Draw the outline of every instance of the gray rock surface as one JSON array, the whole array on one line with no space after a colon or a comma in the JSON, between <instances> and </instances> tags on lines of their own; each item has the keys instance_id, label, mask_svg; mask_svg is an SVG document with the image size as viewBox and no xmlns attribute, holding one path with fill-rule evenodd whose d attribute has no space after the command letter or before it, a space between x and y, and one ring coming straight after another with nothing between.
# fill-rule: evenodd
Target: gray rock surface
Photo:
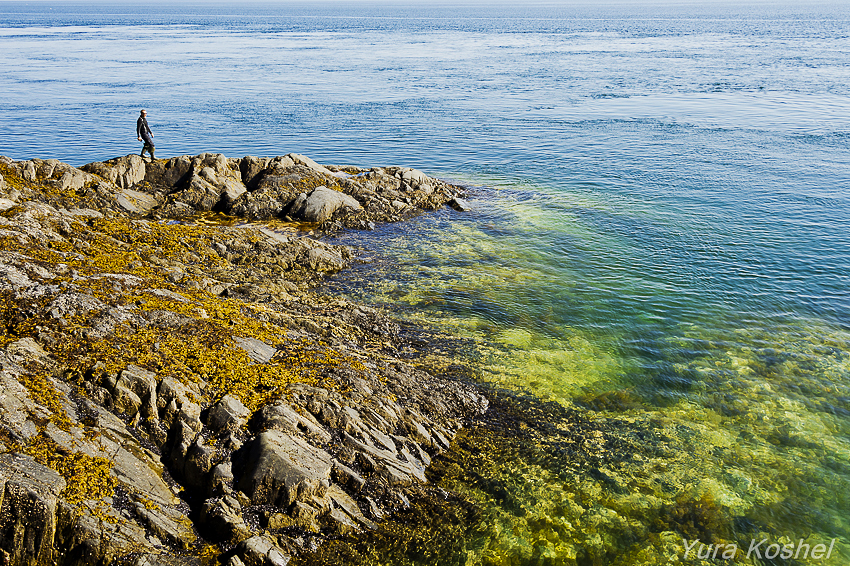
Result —
<instances>
[{"instance_id":1,"label":"gray rock surface","mask_svg":"<svg viewBox=\"0 0 850 566\"><path fill-rule=\"evenodd\" d=\"M287 157L297 164L303 165L317 172L325 175L332 176L332 172L323 166L320 165L310 158L299 154L290 153L285 157Z\"/></svg>"},{"instance_id":2,"label":"gray rock surface","mask_svg":"<svg viewBox=\"0 0 850 566\"><path fill-rule=\"evenodd\" d=\"M227 429L232 430L236 430L242 427L248 419L250 412L239 399L231 395L226 395L210 409L207 420L207 425L214 431L219 431Z\"/></svg>"},{"instance_id":3,"label":"gray rock surface","mask_svg":"<svg viewBox=\"0 0 850 566\"><path fill-rule=\"evenodd\" d=\"M254 504L271 504L281 506L288 506L297 500L308 501L314 496L323 497L328 487L332 465L332 458L327 452L311 445L302 438L277 431L269 431L258 435L251 445L248 459L238 480L239 489L248 495Z\"/></svg>"},{"instance_id":4,"label":"gray rock surface","mask_svg":"<svg viewBox=\"0 0 850 566\"><path fill-rule=\"evenodd\" d=\"M304 203L303 211L295 212L301 216L307 221L320 223L326 221L338 210L344 207L353 210L360 210L362 207L356 199L344 193L330 189L326 187L316 187L307 197Z\"/></svg>"},{"instance_id":5,"label":"gray rock surface","mask_svg":"<svg viewBox=\"0 0 850 566\"><path fill-rule=\"evenodd\" d=\"M0 454L0 532L0 546L8 552L12 564L34 565L53 561L55 554L53 544L58 526L58 514L59 497L66 484L63 478L53 470L37 463L28 456L12 454Z\"/></svg>"},{"instance_id":6,"label":"gray rock surface","mask_svg":"<svg viewBox=\"0 0 850 566\"><path fill-rule=\"evenodd\" d=\"M334 273L344 269L346 263L342 256L330 250L318 248L313 248L308 252L309 264L314 271L324 273Z\"/></svg>"},{"instance_id":7,"label":"gray rock surface","mask_svg":"<svg viewBox=\"0 0 850 566\"><path fill-rule=\"evenodd\" d=\"M148 194L130 189L123 189L116 198L118 205L128 212L134 214L146 214L160 204L156 198Z\"/></svg>"},{"instance_id":8,"label":"gray rock surface","mask_svg":"<svg viewBox=\"0 0 850 566\"><path fill-rule=\"evenodd\" d=\"M86 165L82 167L82 171L97 175L120 188L124 189L133 187L145 178L145 162L140 156L133 154L113 159L106 162L97 162Z\"/></svg>"},{"instance_id":9,"label":"gray rock surface","mask_svg":"<svg viewBox=\"0 0 850 566\"><path fill-rule=\"evenodd\" d=\"M291 558L287 555L270 540L266 537L257 535L242 542L237 548L237 553L242 557L241 559L245 566L286 566Z\"/></svg>"}]
</instances>

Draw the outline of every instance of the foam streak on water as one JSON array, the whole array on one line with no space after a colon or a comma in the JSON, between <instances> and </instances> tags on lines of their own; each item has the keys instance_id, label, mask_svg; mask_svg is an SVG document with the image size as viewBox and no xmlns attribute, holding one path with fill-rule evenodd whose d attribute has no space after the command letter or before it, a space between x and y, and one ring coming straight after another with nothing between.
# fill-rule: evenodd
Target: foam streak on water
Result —
<instances>
[{"instance_id":1,"label":"foam streak on water","mask_svg":"<svg viewBox=\"0 0 850 566\"><path fill-rule=\"evenodd\" d=\"M518 564L663 564L682 561L682 537L746 545L753 536L777 541L837 542L830 565L850 562L850 237L850 13L845 3L659 4L437 6L425 4L92 5L0 2L0 153L14 158L55 157L77 165L136 151L135 116L146 106L160 156L219 151L231 157L299 152L326 163L408 165L471 185L472 212L441 211L404 224L342 238L358 248L367 262L332 281L331 289L386 308L417 325L465 340L419 363L452 368L446 352L463 355L517 426L475 427L438 466L434 481L475 503L473 512L449 512L422 532L410 527L359 555L363 563Z\"/></svg>"}]
</instances>

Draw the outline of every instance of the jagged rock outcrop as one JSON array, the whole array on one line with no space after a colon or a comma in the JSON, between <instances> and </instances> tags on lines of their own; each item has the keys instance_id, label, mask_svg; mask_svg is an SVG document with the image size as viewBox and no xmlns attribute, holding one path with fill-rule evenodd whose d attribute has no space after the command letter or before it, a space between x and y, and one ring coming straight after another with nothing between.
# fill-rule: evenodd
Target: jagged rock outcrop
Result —
<instances>
[{"instance_id":1,"label":"jagged rock outcrop","mask_svg":"<svg viewBox=\"0 0 850 566\"><path fill-rule=\"evenodd\" d=\"M447 448L465 419L486 409L486 400L471 387L418 370L395 357L402 341L397 324L373 309L308 292L327 273L344 269L352 254L347 248L266 227L159 222L166 211L182 217L203 210L255 206L267 197L270 210L308 216L325 224L379 218L368 211L393 211L389 219L400 217L389 199L434 203L455 194L452 188L411 169L361 170L324 167L301 155L231 160L217 153L147 162L133 156L90 165L80 171L53 160L16 162L0 157L0 388L0 550L9 554L12 564L156 564L193 563L215 542L228 564L287 564L290 554L304 550L304 533L313 545L322 538L369 529L428 481L424 471L436 455ZM301 194L304 210L291 208Z\"/></svg>"},{"instance_id":2,"label":"jagged rock outcrop","mask_svg":"<svg viewBox=\"0 0 850 566\"><path fill-rule=\"evenodd\" d=\"M419 170L398 167L363 169L355 167L322 166L306 156L294 154L273 158L246 157L239 159L229 159L220 154L203 154L147 162L134 155L86 165L83 170L123 189L121 207L130 213L171 218L182 218L199 212L216 211L250 219L287 219L321 224L327 231L343 225L352 228L369 228L376 222L396 221L446 204L462 194L459 188L429 177ZM148 199L138 198L139 193L148 195Z\"/></svg>"},{"instance_id":3,"label":"jagged rock outcrop","mask_svg":"<svg viewBox=\"0 0 850 566\"><path fill-rule=\"evenodd\" d=\"M272 158L247 157L232 159L220 154L205 153L195 156L182 156L152 161L133 155L88 164L78 169L54 160L34 160L18 162L3 158L10 173L25 182L43 187L36 200L67 209L78 207L143 216L178 219L213 211L254 220L279 219L317 224L323 231L330 232L343 228L372 229L376 223L397 221L450 203L459 210L467 210L460 188L431 177L416 169L396 167L363 169L351 166L324 166L303 155L293 154ZM32 198L31 188L25 188L24 200Z\"/></svg>"}]
</instances>

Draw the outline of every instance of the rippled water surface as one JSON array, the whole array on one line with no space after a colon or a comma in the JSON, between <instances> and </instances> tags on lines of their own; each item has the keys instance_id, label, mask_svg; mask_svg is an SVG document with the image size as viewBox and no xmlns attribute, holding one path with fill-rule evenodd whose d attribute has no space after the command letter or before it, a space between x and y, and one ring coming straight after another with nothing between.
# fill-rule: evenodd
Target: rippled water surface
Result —
<instances>
[{"instance_id":1,"label":"rippled water surface","mask_svg":"<svg viewBox=\"0 0 850 566\"><path fill-rule=\"evenodd\" d=\"M358 249L363 262L335 279L329 288L393 311L413 325L457 340L416 363L446 368L462 354L471 374L490 386L498 416L465 433L432 473L434 483L463 497L423 509L417 523L397 524L345 559L396 564L637 564L710 563L684 554L683 539L742 546L734 562L756 563L746 548L754 537L778 544L834 544L829 560L774 558L769 564L850 563L850 151L850 12L845 4L643 4L487 6L361 4L193 5L104 5L1 2L0 153L15 158L56 157L76 165L136 151L135 116L145 106L160 156L215 151L232 156L304 153L321 162L411 166L470 186L471 212L444 210L414 220L340 238Z\"/></svg>"}]
</instances>

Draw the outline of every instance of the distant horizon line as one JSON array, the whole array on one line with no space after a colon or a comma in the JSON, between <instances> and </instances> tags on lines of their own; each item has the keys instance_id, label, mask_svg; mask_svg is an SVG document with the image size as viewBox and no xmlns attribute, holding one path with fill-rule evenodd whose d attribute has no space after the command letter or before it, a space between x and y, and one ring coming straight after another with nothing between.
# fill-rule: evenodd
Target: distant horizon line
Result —
<instances>
[{"instance_id":1,"label":"distant horizon line","mask_svg":"<svg viewBox=\"0 0 850 566\"><path fill-rule=\"evenodd\" d=\"M535 5L564 6L609 5L703 5L707 6L724 4L745 5L759 4L792 5L798 6L809 5L826 5L845 4L844 0L525 0L522 6ZM305 4L391 4L401 6L413 4L446 5L455 6L489 4L511 5L516 4L516 0L461 0L460 2L448 0L247 0L236 5ZM233 0L144 0L140 2L136 0L0 0L0 4L22 4L41 3L86 5L95 4L131 4L135 6L162 4L176 4L233 5Z\"/></svg>"}]
</instances>

